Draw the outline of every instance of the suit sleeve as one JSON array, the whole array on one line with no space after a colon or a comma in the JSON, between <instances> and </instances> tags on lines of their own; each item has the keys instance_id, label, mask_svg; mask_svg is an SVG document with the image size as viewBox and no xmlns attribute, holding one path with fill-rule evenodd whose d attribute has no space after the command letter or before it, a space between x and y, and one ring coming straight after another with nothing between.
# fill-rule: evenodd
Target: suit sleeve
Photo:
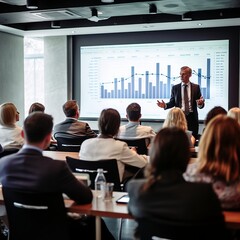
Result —
<instances>
[{"instance_id":1,"label":"suit sleeve","mask_svg":"<svg viewBox=\"0 0 240 240\"><path fill-rule=\"evenodd\" d=\"M79 204L84 204L91 203L93 197L92 192L90 188L84 185L84 183L78 180L75 177L70 170L65 162L62 163L64 163L60 174L61 182L62 182L61 187L62 192L66 194L69 198L75 201Z\"/></svg>"},{"instance_id":2,"label":"suit sleeve","mask_svg":"<svg viewBox=\"0 0 240 240\"><path fill-rule=\"evenodd\" d=\"M87 122L85 127L86 133L86 135L92 137L97 137L97 135L90 127L88 123Z\"/></svg>"},{"instance_id":3,"label":"suit sleeve","mask_svg":"<svg viewBox=\"0 0 240 240\"><path fill-rule=\"evenodd\" d=\"M176 106L176 104L175 100L176 96L175 97L176 93L176 89L173 85L171 92L171 96L170 99L168 103L166 103L166 108L164 109L168 109Z\"/></svg>"}]
</instances>

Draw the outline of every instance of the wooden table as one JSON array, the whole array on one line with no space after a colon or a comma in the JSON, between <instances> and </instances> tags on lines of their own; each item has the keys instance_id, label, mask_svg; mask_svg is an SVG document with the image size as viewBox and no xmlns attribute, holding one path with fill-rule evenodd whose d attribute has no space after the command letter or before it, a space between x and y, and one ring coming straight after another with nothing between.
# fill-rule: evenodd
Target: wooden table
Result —
<instances>
[{"instance_id":1,"label":"wooden table","mask_svg":"<svg viewBox=\"0 0 240 240\"><path fill-rule=\"evenodd\" d=\"M91 204L80 205L76 204L73 200L65 199L65 205L69 212L72 212L82 214L86 214L96 216L96 240L101 240L101 217L119 218L130 219L134 218L128 213L127 204L117 204L116 201L117 199L127 193L121 192L114 192L112 201L105 201L101 198L96 198L95 195ZM232 229L240 229L240 211L223 211L227 228ZM4 206L4 203L1 188L0 191L0 204Z\"/></svg>"},{"instance_id":2,"label":"wooden table","mask_svg":"<svg viewBox=\"0 0 240 240\"><path fill-rule=\"evenodd\" d=\"M72 152L56 151L43 151L43 155L54 159L57 160L66 160L66 156L70 156L70 157L79 159L79 152Z\"/></svg>"}]
</instances>

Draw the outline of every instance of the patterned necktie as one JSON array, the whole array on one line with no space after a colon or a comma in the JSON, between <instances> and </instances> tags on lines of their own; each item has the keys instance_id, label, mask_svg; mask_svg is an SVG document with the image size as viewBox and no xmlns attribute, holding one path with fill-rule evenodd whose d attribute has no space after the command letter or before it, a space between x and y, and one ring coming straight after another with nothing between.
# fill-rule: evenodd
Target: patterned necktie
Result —
<instances>
[{"instance_id":1,"label":"patterned necktie","mask_svg":"<svg viewBox=\"0 0 240 240\"><path fill-rule=\"evenodd\" d=\"M189 101L187 88L188 86L186 83L184 86L184 99L185 113L187 116L189 113Z\"/></svg>"}]
</instances>

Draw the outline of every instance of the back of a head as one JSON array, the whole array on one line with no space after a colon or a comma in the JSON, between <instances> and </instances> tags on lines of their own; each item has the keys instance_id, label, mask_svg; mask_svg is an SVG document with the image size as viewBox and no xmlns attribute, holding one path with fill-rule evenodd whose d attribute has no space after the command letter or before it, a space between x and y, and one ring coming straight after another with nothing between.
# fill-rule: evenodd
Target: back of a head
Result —
<instances>
[{"instance_id":1,"label":"back of a head","mask_svg":"<svg viewBox=\"0 0 240 240\"><path fill-rule=\"evenodd\" d=\"M225 115L220 114L215 117L208 123L204 132L200 140L199 147L198 157L200 162L199 170L221 179L223 179L228 182L237 180L239 178L240 170L240 126L237 121Z\"/></svg>"},{"instance_id":2,"label":"back of a head","mask_svg":"<svg viewBox=\"0 0 240 240\"><path fill-rule=\"evenodd\" d=\"M16 106L12 103L8 102L10 103L4 103L0 105L0 124L4 126L14 126L17 120L16 117L18 113L17 110Z\"/></svg>"},{"instance_id":3,"label":"back of a head","mask_svg":"<svg viewBox=\"0 0 240 240\"><path fill-rule=\"evenodd\" d=\"M62 105L63 111L66 117L74 117L76 114L79 108L78 104L76 100L71 100L67 101L63 106Z\"/></svg>"},{"instance_id":4,"label":"back of a head","mask_svg":"<svg viewBox=\"0 0 240 240\"><path fill-rule=\"evenodd\" d=\"M141 106L137 103L133 103L129 104L126 110L128 117L130 121L138 121L140 119L141 115Z\"/></svg>"},{"instance_id":5,"label":"back of a head","mask_svg":"<svg viewBox=\"0 0 240 240\"><path fill-rule=\"evenodd\" d=\"M207 125L210 121L212 119L216 116L220 114L226 115L227 113L227 112L223 107L219 106L216 106L212 108L207 114L205 120L205 125Z\"/></svg>"},{"instance_id":6,"label":"back of a head","mask_svg":"<svg viewBox=\"0 0 240 240\"><path fill-rule=\"evenodd\" d=\"M186 134L182 129L174 127L169 128L164 128L159 131L154 140L150 150L150 157L151 169L150 174L155 176L159 175L162 171L171 170L177 170L183 172L186 170L190 157L189 142L188 138Z\"/></svg>"},{"instance_id":7,"label":"back of a head","mask_svg":"<svg viewBox=\"0 0 240 240\"><path fill-rule=\"evenodd\" d=\"M187 123L186 118L183 112L180 108L176 107L175 107L171 109L170 109L165 120L163 124L163 128L168 127L177 127L183 129L184 131L187 130Z\"/></svg>"},{"instance_id":8,"label":"back of a head","mask_svg":"<svg viewBox=\"0 0 240 240\"><path fill-rule=\"evenodd\" d=\"M29 114L33 112L39 112L37 111L44 112L45 110L45 106L43 104L36 102L32 104L29 109Z\"/></svg>"},{"instance_id":9,"label":"back of a head","mask_svg":"<svg viewBox=\"0 0 240 240\"><path fill-rule=\"evenodd\" d=\"M52 132L53 124L53 120L52 116L41 112L34 112L30 114L29 114L27 118L25 119L24 124L24 131L26 140L30 143L38 143L42 141L46 136Z\"/></svg>"},{"instance_id":10,"label":"back of a head","mask_svg":"<svg viewBox=\"0 0 240 240\"><path fill-rule=\"evenodd\" d=\"M237 120L237 121L240 125L240 108L238 107L233 107L235 108L231 108L228 112L227 115L232 118Z\"/></svg>"},{"instance_id":11,"label":"back of a head","mask_svg":"<svg viewBox=\"0 0 240 240\"><path fill-rule=\"evenodd\" d=\"M113 137L114 136L118 133L119 128L121 119L120 116L119 112L116 109L110 108L102 110L102 111L99 118L98 123L101 134L111 136Z\"/></svg>"}]
</instances>

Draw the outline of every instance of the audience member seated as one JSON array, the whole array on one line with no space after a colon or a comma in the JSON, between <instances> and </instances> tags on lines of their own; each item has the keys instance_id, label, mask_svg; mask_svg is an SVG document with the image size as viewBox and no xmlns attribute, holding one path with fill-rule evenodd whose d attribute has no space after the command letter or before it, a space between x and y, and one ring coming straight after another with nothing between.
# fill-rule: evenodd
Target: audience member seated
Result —
<instances>
[{"instance_id":1,"label":"audience member seated","mask_svg":"<svg viewBox=\"0 0 240 240\"><path fill-rule=\"evenodd\" d=\"M93 196L90 188L86 186L74 176L65 161L56 160L43 156L42 151L49 146L53 124L53 118L49 115L40 112L36 112L29 115L24 122L24 132L21 133L24 136L26 143L18 153L8 156L2 158L0 162L0 182L5 187L26 191L42 193L64 193L70 198L74 200L79 204L86 204L91 203ZM86 228L88 232L83 232L85 228L69 217L69 226L71 230L70 235L81 236L81 239L95 239L95 220L92 216L89 221L92 225L91 228ZM112 235L108 231L103 221L103 235L103 239L113 239ZM75 233L71 232L75 230Z\"/></svg>"},{"instance_id":2,"label":"audience member seated","mask_svg":"<svg viewBox=\"0 0 240 240\"><path fill-rule=\"evenodd\" d=\"M17 110L16 106L12 103L4 103L0 105L0 144L2 145L3 149L8 149L12 148L16 149L20 149L24 143L24 139L21 135L21 127L17 126L16 123L19 119L19 113Z\"/></svg>"},{"instance_id":3,"label":"audience member seated","mask_svg":"<svg viewBox=\"0 0 240 240\"><path fill-rule=\"evenodd\" d=\"M82 143L79 155L81 160L95 160L112 159L116 159L118 164L119 173L120 179L122 182L125 168L125 164L126 164L140 168L144 167L147 163L148 157L145 155L139 155L136 153L136 149L129 149L128 145L124 141L115 140L114 137L118 132L121 120L119 112L117 110L110 108L102 110L100 115L98 123L99 127L100 135L96 138L86 140Z\"/></svg>"},{"instance_id":4,"label":"audience member seated","mask_svg":"<svg viewBox=\"0 0 240 240\"><path fill-rule=\"evenodd\" d=\"M140 120L142 116L141 113L141 106L137 103L131 103L126 109L126 117L129 121L127 125L120 126L117 138L120 139L135 139L146 138L146 145L148 146L156 134L152 128L153 127L140 125Z\"/></svg>"},{"instance_id":5,"label":"audience member seated","mask_svg":"<svg viewBox=\"0 0 240 240\"><path fill-rule=\"evenodd\" d=\"M145 171L146 179L138 179L130 180L127 185L127 189L130 199L128 205L129 212L131 213L141 227L136 229L136 235L140 234L139 239L154 239L141 236L147 234L151 227L150 223L156 226L152 234L157 233L157 235L151 235L168 239L212 239L212 235L219 239L228 239L222 234L225 234L225 225L220 203L212 188L211 184L195 183L186 182L182 176L186 169L189 161L189 141L185 132L181 129L174 127L161 129L157 134L151 146L150 155L150 162ZM140 224L147 221L148 226ZM207 231L212 231L212 234Z\"/></svg>"},{"instance_id":6,"label":"audience member seated","mask_svg":"<svg viewBox=\"0 0 240 240\"><path fill-rule=\"evenodd\" d=\"M212 119L216 116L220 114L226 115L227 113L227 112L223 107L219 106L216 106L214 107L208 112L204 121L205 128L210 121ZM203 132L205 129L204 127Z\"/></svg>"},{"instance_id":7,"label":"audience member seated","mask_svg":"<svg viewBox=\"0 0 240 240\"><path fill-rule=\"evenodd\" d=\"M79 108L77 101L73 100L68 100L63 106L63 111L66 117L65 121L55 125L53 131L54 135L56 133L64 133L76 136L83 136L96 137L97 135L90 127L87 123L79 121L78 119L80 115Z\"/></svg>"},{"instance_id":8,"label":"audience member seated","mask_svg":"<svg viewBox=\"0 0 240 240\"><path fill-rule=\"evenodd\" d=\"M240 209L240 137L240 127L237 121L225 115L218 115L208 123L199 143L198 161L189 165L187 170L184 176L187 181L212 183L213 188L218 196L224 209Z\"/></svg>"},{"instance_id":9,"label":"audience member seated","mask_svg":"<svg viewBox=\"0 0 240 240\"><path fill-rule=\"evenodd\" d=\"M189 143L190 147L194 147L195 140L194 136L193 136L191 131L189 131L187 127L187 123L185 115L183 111L179 108L177 107L173 107L175 108L170 109L165 120L163 124L163 128L170 127L177 127L183 129L186 133L188 137L189 141Z\"/></svg>"},{"instance_id":10,"label":"audience member seated","mask_svg":"<svg viewBox=\"0 0 240 240\"><path fill-rule=\"evenodd\" d=\"M43 104L36 102L32 104L29 109L29 114L33 112L38 112L39 111L44 113L45 110L45 106Z\"/></svg>"},{"instance_id":11,"label":"audience member seated","mask_svg":"<svg viewBox=\"0 0 240 240\"><path fill-rule=\"evenodd\" d=\"M232 118L237 120L237 121L240 125L240 108L238 107L233 107L235 108L231 108L228 112L227 115Z\"/></svg>"}]
</instances>

